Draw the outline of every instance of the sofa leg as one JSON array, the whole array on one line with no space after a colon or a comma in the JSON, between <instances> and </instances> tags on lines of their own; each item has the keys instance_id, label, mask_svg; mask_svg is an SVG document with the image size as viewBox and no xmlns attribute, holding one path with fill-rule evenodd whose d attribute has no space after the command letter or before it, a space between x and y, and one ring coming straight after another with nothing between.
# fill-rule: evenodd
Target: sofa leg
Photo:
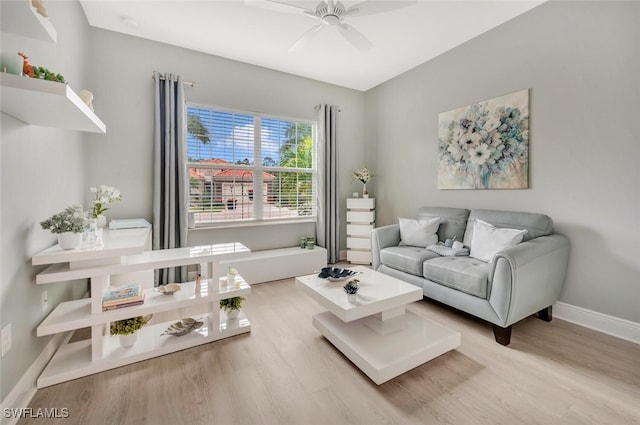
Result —
<instances>
[{"instance_id":1,"label":"sofa leg","mask_svg":"<svg viewBox=\"0 0 640 425\"><path fill-rule=\"evenodd\" d=\"M536 313L536 317L549 323L552 319L552 306L550 306L546 308L541 310Z\"/></svg>"},{"instance_id":2,"label":"sofa leg","mask_svg":"<svg viewBox=\"0 0 640 425\"><path fill-rule=\"evenodd\" d=\"M512 326L505 328L500 327L496 325L493 325L493 329L494 335L496 342L504 346L510 345L510 340L511 336Z\"/></svg>"}]
</instances>

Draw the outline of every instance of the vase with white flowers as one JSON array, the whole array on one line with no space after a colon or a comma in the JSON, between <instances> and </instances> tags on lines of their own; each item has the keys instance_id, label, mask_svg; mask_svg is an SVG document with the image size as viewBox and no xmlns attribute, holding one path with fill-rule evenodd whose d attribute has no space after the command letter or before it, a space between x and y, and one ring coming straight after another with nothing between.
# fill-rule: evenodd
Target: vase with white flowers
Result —
<instances>
[{"instance_id":1,"label":"vase with white flowers","mask_svg":"<svg viewBox=\"0 0 640 425\"><path fill-rule=\"evenodd\" d=\"M53 215L40 223L42 228L50 231L58 236L58 242L61 248L66 250L78 248L81 244L84 230L87 223L86 214L79 205L74 205L66 208L61 212Z\"/></svg>"},{"instance_id":2,"label":"vase with white flowers","mask_svg":"<svg viewBox=\"0 0 640 425\"><path fill-rule=\"evenodd\" d=\"M367 189L366 184L371 178L372 177L369 171L365 166L364 168L354 171L352 175L354 179L360 181L363 185L363 198L368 198L369 196Z\"/></svg>"},{"instance_id":3,"label":"vase with white flowers","mask_svg":"<svg viewBox=\"0 0 640 425\"><path fill-rule=\"evenodd\" d=\"M121 201L122 197L121 193L117 188L105 185L100 185L97 187L91 187L90 190L94 195L92 217L97 220L97 227L102 228L106 226L106 217L102 214L108 210L107 206L112 203Z\"/></svg>"}]
</instances>

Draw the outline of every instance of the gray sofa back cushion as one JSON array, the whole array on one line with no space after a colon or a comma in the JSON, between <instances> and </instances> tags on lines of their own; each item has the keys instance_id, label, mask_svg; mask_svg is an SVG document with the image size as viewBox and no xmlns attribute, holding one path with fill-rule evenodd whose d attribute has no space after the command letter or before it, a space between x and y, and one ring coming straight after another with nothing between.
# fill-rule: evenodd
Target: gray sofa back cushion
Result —
<instances>
[{"instance_id":1,"label":"gray sofa back cushion","mask_svg":"<svg viewBox=\"0 0 640 425\"><path fill-rule=\"evenodd\" d=\"M464 237L464 244L470 247L473 234L473 228L476 218L493 225L498 228L526 229L527 231L524 236L523 241L525 241L553 233L553 223L551 218L543 214L522 212L491 210L472 210L469 217Z\"/></svg>"},{"instance_id":2,"label":"gray sofa back cushion","mask_svg":"<svg viewBox=\"0 0 640 425\"><path fill-rule=\"evenodd\" d=\"M418 211L418 219L437 217L441 217L441 223L437 231L439 241L444 241L449 238L451 238L455 235L457 241L462 241L470 211L466 209L443 207L420 207Z\"/></svg>"}]
</instances>

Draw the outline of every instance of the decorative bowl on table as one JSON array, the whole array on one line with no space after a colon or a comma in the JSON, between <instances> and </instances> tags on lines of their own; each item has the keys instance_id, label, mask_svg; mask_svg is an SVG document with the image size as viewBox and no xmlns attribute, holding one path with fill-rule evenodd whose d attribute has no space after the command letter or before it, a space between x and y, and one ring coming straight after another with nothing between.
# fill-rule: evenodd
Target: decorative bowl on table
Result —
<instances>
[{"instance_id":1,"label":"decorative bowl on table","mask_svg":"<svg viewBox=\"0 0 640 425\"><path fill-rule=\"evenodd\" d=\"M326 267L320 270L322 271L318 275L318 277L332 281L341 281L352 277L361 273L362 272L358 272L344 268L340 268Z\"/></svg>"},{"instance_id":2,"label":"decorative bowl on table","mask_svg":"<svg viewBox=\"0 0 640 425\"><path fill-rule=\"evenodd\" d=\"M154 291L162 293L164 295L172 295L176 292L181 290L181 285L176 283L172 283L164 285L163 285L156 287Z\"/></svg>"}]
</instances>

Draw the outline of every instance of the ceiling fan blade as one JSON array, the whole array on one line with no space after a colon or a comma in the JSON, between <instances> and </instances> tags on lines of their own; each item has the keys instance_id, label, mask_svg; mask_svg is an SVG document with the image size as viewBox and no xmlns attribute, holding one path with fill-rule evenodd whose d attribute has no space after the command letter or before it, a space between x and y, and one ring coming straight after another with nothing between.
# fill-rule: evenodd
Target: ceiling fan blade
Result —
<instances>
[{"instance_id":1,"label":"ceiling fan blade","mask_svg":"<svg viewBox=\"0 0 640 425\"><path fill-rule=\"evenodd\" d=\"M391 0L381 1L365 0L348 8L346 12L343 16L348 16L352 17L359 16L363 16L386 12L406 7L417 3L417 0L399 0L395 1Z\"/></svg>"},{"instance_id":2,"label":"ceiling fan blade","mask_svg":"<svg viewBox=\"0 0 640 425\"><path fill-rule=\"evenodd\" d=\"M313 27L307 31L289 48L289 52L298 52L317 35L319 31L321 31L325 26L324 24L320 24Z\"/></svg>"},{"instance_id":3,"label":"ceiling fan blade","mask_svg":"<svg viewBox=\"0 0 640 425\"><path fill-rule=\"evenodd\" d=\"M354 28L347 24L341 23L337 25L340 32L344 38L360 50L368 50L373 47L372 43L362 34Z\"/></svg>"},{"instance_id":4,"label":"ceiling fan blade","mask_svg":"<svg viewBox=\"0 0 640 425\"><path fill-rule=\"evenodd\" d=\"M314 14L316 2L308 0L267 0L262 0L267 2L279 4L281 5L295 7Z\"/></svg>"}]
</instances>

